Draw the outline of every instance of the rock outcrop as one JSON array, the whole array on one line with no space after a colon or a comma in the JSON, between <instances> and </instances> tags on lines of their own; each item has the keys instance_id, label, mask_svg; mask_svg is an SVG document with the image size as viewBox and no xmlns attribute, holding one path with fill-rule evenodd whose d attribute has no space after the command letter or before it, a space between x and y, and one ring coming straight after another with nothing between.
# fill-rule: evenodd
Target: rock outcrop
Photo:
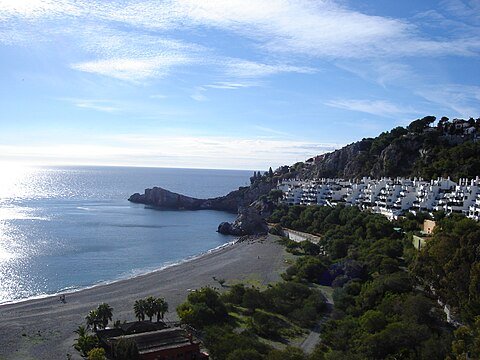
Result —
<instances>
[{"instance_id":1,"label":"rock outcrop","mask_svg":"<svg viewBox=\"0 0 480 360\"><path fill-rule=\"evenodd\" d=\"M264 234L268 233L268 227L265 220L268 216L270 216L273 210L273 205L271 202L263 200L257 200L247 207L240 209L237 218L233 223L223 222L218 226L218 232L225 234L229 234L239 236L257 234Z\"/></svg>"},{"instance_id":2,"label":"rock outcrop","mask_svg":"<svg viewBox=\"0 0 480 360\"><path fill-rule=\"evenodd\" d=\"M334 178L357 179L364 177L379 178L384 177L415 177L424 176L420 170L425 163L430 163L437 160L436 154L442 149L451 149L455 146L470 141L470 137L455 137L455 141L452 141L452 136L441 135L433 128L430 132L419 134L408 133L396 137L392 136L389 138L385 135L374 138L368 138L348 145L340 149L314 157L310 163L306 163L296 176L303 179L326 178ZM438 173L443 176L443 169L439 169Z\"/></svg>"},{"instance_id":3,"label":"rock outcrop","mask_svg":"<svg viewBox=\"0 0 480 360\"><path fill-rule=\"evenodd\" d=\"M249 187L242 187L224 196L207 199L199 199L175 193L159 187L155 187L150 189L146 189L144 194L136 193L130 196L129 201L135 203L140 203L162 209L187 210L216 210L238 213L237 219L232 223L223 222L219 225L218 230L221 233L239 236L246 235L263 234L268 231L265 218L271 214L272 207L267 200L258 200L262 195L266 195L275 187L272 182L262 181L254 184Z\"/></svg>"}]
</instances>

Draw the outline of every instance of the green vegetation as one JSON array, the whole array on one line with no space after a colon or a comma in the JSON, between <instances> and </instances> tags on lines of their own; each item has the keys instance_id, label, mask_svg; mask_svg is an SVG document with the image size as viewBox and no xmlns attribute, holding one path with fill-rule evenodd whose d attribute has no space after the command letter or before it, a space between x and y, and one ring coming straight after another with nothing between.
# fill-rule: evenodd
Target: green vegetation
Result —
<instances>
[{"instance_id":1,"label":"green vegetation","mask_svg":"<svg viewBox=\"0 0 480 360\"><path fill-rule=\"evenodd\" d=\"M96 333L98 329L104 329L113 318L113 309L106 303L102 303L97 308L90 311L86 317L86 326L79 326L75 332L78 336L75 340L74 347L83 357L93 360L100 360L106 358L104 349L99 348L99 339ZM135 301L133 308L136 318L140 321L144 321L147 316L151 322L155 315L157 323L164 318L164 314L168 311L168 304L164 298L157 298L149 295L149 297ZM138 349L135 342L128 339L122 339L116 343L114 351L117 359L133 360L139 358ZM114 327L119 327L121 323L120 319L114 322Z\"/></svg>"},{"instance_id":2,"label":"green vegetation","mask_svg":"<svg viewBox=\"0 0 480 360\"><path fill-rule=\"evenodd\" d=\"M452 147L446 146L440 142L433 144L429 155L416 161L414 166L415 174L427 179L434 179L441 176L445 177L449 176L454 179L463 178L474 178L479 174L480 166L480 143L469 141Z\"/></svg>"},{"instance_id":3,"label":"green vegetation","mask_svg":"<svg viewBox=\"0 0 480 360\"><path fill-rule=\"evenodd\" d=\"M88 360L106 360L106 354L104 349L102 348L94 348L88 352Z\"/></svg>"},{"instance_id":4,"label":"green vegetation","mask_svg":"<svg viewBox=\"0 0 480 360\"><path fill-rule=\"evenodd\" d=\"M168 311L168 304L164 298L157 298L150 296L144 299L140 299L135 301L133 308L135 316L139 321L144 321L147 316L151 322L155 315L157 322L164 318L164 314Z\"/></svg>"},{"instance_id":5,"label":"green vegetation","mask_svg":"<svg viewBox=\"0 0 480 360\"><path fill-rule=\"evenodd\" d=\"M232 285L229 290L221 294L211 288L203 288L189 294L186 302L177 307L177 312L182 321L200 331L205 345L208 349L213 359L269 359L290 358L294 359L305 356L301 350L288 348L284 351L275 350L268 344L273 343L284 343L297 336L316 323L321 316L325 307L324 298L319 291L307 285L294 281L286 281L270 285L264 290L241 284Z\"/></svg>"},{"instance_id":6,"label":"green vegetation","mask_svg":"<svg viewBox=\"0 0 480 360\"><path fill-rule=\"evenodd\" d=\"M413 121L406 127L396 127L390 131L384 132L374 138L365 138L336 151L308 159L306 162L299 162L290 166L283 166L275 170L272 174L268 173L264 175L256 174L252 179L252 183L260 181L272 182L295 178L309 179L326 177L353 178L360 178L364 176L370 176L378 178L385 176L394 177L400 176L409 177L422 177L426 179L436 178L440 176L449 177L455 180L461 177L473 178L479 174L480 166L480 143L476 142L475 135L480 132L480 119L470 120L441 118L435 125L436 118L432 116L428 116Z\"/></svg>"},{"instance_id":7,"label":"green vegetation","mask_svg":"<svg viewBox=\"0 0 480 360\"><path fill-rule=\"evenodd\" d=\"M121 338L116 342L115 347L115 355L117 360L136 360L140 358L139 353L136 342L134 340L126 338Z\"/></svg>"},{"instance_id":8,"label":"green vegetation","mask_svg":"<svg viewBox=\"0 0 480 360\"><path fill-rule=\"evenodd\" d=\"M287 227L321 235L319 246L329 255L306 255L311 251L300 244L285 240L286 247L297 254L304 254L284 273L284 278L333 286L334 311L331 318L322 328L322 341L311 356L312 360L325 359L443 359L456 353L452 350L453 330L445 321L445 315L429 292L422 291L418 280L420 275L427 274L429 270L434 278L436 273L443 275L435 281L443 283L456 296L471 299L470 307L477 304L469 291L462 293L458 286L469 287L473 280L467 277L453 288L454 276L447 277L436 269L440 264L451 269L465 269L464 263L453 263L450 259L472 258L464 249L436 249L434 240L420 255L412 251L408 235L393 229L405 225L410 231L416 231L424 216L410 216L397 223L391 223L381 215L362 212L355 207L314 207L294 206L290 207L278 207L269 220ZM447 233L456 234L455 241L464 241L466 247L476 248L472 243L466 244L467 238L471 240L474 222L449 217L442 220L440 227L449 229L446 233L438 230L444 240ZM474 330L466 330L461 334L469 334L466 341L458 340L460 344L475 344ZM438 263L432 263L430 252L438 252L450 258L438 258ZM421 273L419 267L428 269ZM478 310L473 306L472 314ZM406 271L409 264L412 271Z\"/></svg>"},{"instance_id":9,"label":"green vegetation","mask_svg":"<svg viewBox=\"0 0 480 360\"><path fill-rule=\"evenodd\" d=\"M462 322L472 324L480 313L480 259L479 255L480 241L480 227L477 222L459 215L451 215L439 221L432 237L421 252L412 266L412 271L423 280L422 285L435 290L441 299L451 307L453 312L458 314Z\"/></svg>"},{"instance_id":10,"label":"green vegetation","mask_svg":"<svg viewBox=\"0 0 480 360\"><path fill-rule=\"evenodd\" d=\"M98 339L96 335L90 334L85 326L79 326L75 332L78 336L75 340L74 347L83 357L87 357L89 352L94 349L98 346Z\"/></svg>"}]
</instances>

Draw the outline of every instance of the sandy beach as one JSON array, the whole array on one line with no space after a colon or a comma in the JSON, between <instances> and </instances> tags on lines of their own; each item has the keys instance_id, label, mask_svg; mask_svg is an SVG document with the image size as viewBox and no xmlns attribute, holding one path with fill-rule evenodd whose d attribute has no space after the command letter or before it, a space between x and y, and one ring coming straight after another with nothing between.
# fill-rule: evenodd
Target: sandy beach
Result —
<instances>
[{"instance_id":1,"label":"sandy beach","mask_svg":"<svg viewBox=\"0 0 480 360\"><path fill-rule=\"evenodd\" d=\"M276 243L274 237L270 236L260 240L240 242L181 264L140 276L67 294L65 303L61 303L57 296L0 306L0 359L67 359L67 354L71 354L73 359L81 359L72 346L75 338L74 330L83 323L87 313L104 301L114 308L114 319L134 321L133 304L135 300L151 295L165 297L171 310L166 314L167 320L177 320L175 309L186 297L189 291L206 285L220 287L213 277L226 279L226 285L243 281L255 284L265 284L279 280L280 274L286 267L285 258L286 254L282 246Z\"/></svg>"}]
</instances>

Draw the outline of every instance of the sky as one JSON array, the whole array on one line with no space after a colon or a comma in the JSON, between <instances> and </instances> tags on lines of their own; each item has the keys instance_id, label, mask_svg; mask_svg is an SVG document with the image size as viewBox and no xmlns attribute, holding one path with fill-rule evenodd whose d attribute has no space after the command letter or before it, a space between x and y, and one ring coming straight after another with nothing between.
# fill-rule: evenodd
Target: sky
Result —
<instances>
[{"instance_id":1,"label":"sky","mask_svg":"<svg viewBox=\"0 0 480 360\"><path fill-rule=\"evenodd\" d=\"M410 122L427 115L467 118L480 116L480 0L402 1L368 0L167 0L163 1L33 0L0 0L0 162L20 164L64 164L244 169L264 169L297 162Z\"/></svg>"}]
</instances>

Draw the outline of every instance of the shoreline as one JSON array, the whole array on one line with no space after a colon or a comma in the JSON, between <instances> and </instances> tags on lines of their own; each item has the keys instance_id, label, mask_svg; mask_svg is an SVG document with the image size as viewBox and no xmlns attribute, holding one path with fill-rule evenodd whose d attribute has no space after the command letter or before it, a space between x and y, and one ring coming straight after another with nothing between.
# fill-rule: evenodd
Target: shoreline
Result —
<instances>
[{"instance_id":1,"label":"shoreline","mask_svg":"<svg viewBox=\"0 0 480 360\"><path fill-rule=\"evenodd\" d=\"M0 337L2 341L0 348L0 359L63 359L70 353L73 359L81 359L72 346L76 336L73 331L80 325L85 323L84 319L88 312L103 302L107 302L113 309L113 320L130 321L134 320L133 303L137 300L151 295L164 297L169 305L169 311L166 315L166 321L177 320L176 307L185 300L191 290L205 286L210 286L225 289L230 285L240 282L258 286L281 280L280 275L287 266L284 247L276 242L276 237L271 235L261 238L224 244L222 248L211 251L195 258L138 276L67 293L65 304L60 302L57 295L0 305ZM213 277L226 279L226 286L222 288Z\"/></svg>"},{"instance_id":2,"label":"shoreline","mask_svg":"<svg viewBox=\"0 0 480 360\"><path fill-rule=\"evenodd\" d=\"M13 305L32 301L58 297L61 295L71 295L82 291L117 283L119 282L133 280L137 278L165 270L172 267L178 266L211 254L222 251L224 249L239 243L239 237L236 237L236 239L223 244L195 255L192 255L177 261L167 263L157 268L140 270L137 274L126 275L112 280L102 280L95 284L79 287L73 287L70 289L66 288L54 293L36 295L31 297L13 300L0 303L0 309L4 306ZM132 270L133 273L136 270Z\"/></svg>"}]
</instances>

